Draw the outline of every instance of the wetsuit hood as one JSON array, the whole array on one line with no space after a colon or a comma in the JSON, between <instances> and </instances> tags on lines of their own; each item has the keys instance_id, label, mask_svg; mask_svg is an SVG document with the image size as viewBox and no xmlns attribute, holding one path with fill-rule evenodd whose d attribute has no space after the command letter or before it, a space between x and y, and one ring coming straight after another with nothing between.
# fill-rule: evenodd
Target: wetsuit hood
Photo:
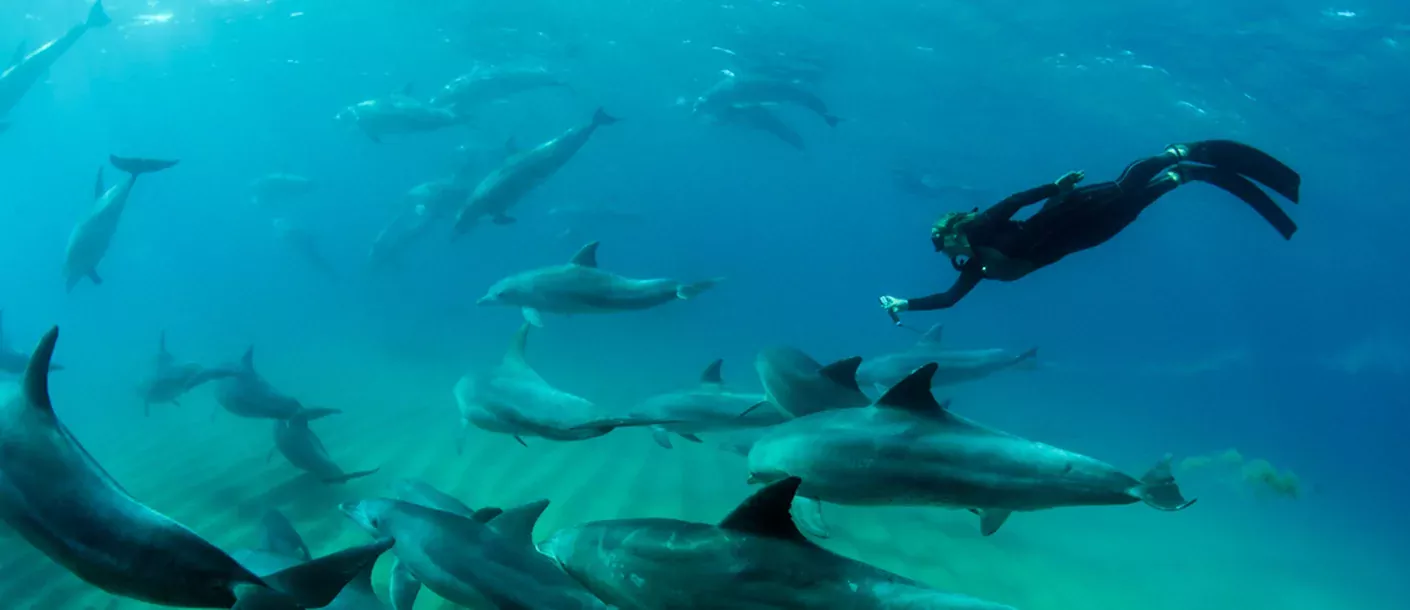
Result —
<instances>
[{"instance_id":1,"label":"wetsuit hood","mask_svg":"<svg viewBox=\"0 0 1410 610\"><path fill-rule=\"evenodd\" d=\"M943 252L951 256L972 256L972 250L968 239L963 230L964 226L978 217L978 212L951 212L944 214L931 228L931 240L937 252Z\"/></svg>"}]
</instances>

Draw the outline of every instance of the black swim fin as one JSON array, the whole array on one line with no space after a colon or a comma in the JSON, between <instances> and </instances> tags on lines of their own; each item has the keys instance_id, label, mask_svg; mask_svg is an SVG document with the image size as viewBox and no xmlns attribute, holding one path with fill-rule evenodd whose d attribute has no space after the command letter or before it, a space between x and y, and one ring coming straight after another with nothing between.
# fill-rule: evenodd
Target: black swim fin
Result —
<instances>
[{"instance_id":1,"label":"black swim fin","mask_svg":"<svg viewBox=\"0 0 1410 610\"><path fill-rule=\"evenodd\" d=\"M1301 178L1297 172L1269 154L1254 147L1233 140L1207 140L1186 145L1184 159L1209 165L1253 179L1294 203L1299 203Z\"/></svg>"},{"instance_id":2,"label":"black swim fin","mask_svg":"<svg viewBox=\"0 0 1410 610\"><path fill-rule=\"evenodd\" d=\"M1201 181L1217 187L1237 197L1251 207L1280 233L1285 240L1290 239L1298 228L1294 221L1287 214L1270 196L1255 184L1242 176L1222 168L1190 165L1185 165L1180 168L1187 179Z\"/></svg>"}]
</instances>

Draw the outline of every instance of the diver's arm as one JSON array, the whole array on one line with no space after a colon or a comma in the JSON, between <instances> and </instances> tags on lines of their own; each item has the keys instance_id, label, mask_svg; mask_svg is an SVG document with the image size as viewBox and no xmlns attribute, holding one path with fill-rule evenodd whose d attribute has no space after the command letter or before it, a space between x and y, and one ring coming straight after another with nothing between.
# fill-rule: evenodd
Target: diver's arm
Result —
<instances>
[{"instance_id":1,"label":"diver's arm","mask_svg":"<svg viewBox=\"0 0 1410 610\"><path fill-rule=\"evenodd\" d=\"M1055 183L1049 183L1025 191L1014 194L985 210L981 216L982 221L999 222L1007 221L1022 208L1059 195L1062 187Z\"/></svg>"},{"instance_id":2,"label":"diver's arm","mask_svg":"<svg viewBox=\"0 0 1410 610\"><path fill-rule=\"evenodd\" d=\"M949 308L955 305L971 291L984 277L979 265L972 260L961 269L960 275L950 289L944 292L920 298L907 300L907 311L923 311Z\"/></svg>"}]
</instances>

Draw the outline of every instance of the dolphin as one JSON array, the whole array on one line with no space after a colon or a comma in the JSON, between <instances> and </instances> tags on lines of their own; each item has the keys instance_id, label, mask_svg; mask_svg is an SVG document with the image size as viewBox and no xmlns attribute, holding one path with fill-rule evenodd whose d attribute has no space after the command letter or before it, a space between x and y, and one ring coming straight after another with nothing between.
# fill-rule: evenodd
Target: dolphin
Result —
<instances>
[{"instance_id":1,"label":"dolphin","mask_svg":"<svg viewBox=\"0 0 1410 610\"><path fill-rule=\"evenodd\" d=\"M555 74L542 67L513 67L483 70L478 69L454 79L443 88L441 92L430 100L431 105L449 108L458 112L464 112L475 106L504 99L522 93L538 89L570 87Z\"/></svg>"},{"instance_id":2,"label":"dolphin","mask_svg":"<svg viewBox=\"0 0 1410 610\"><path fill-rule=\"evenodd\" d=\"M731 392L725 389L721 374L722 360L714 360L702 373L699 384L693 387L650 397L631 411L632 418L674 420L680 423L655 425L651 428L653 440L664 448L671 449L670 434L675 434L692 442L702 442L696 435L702 433L773 425L785 421L788 417L777 409L755 409L767 400L764 395Z\"/></svg>"},{"instance_id":3,"label":"dolphin","mask_svg":"<svg viewBox=\"0 0 1410 610\"><path fill-rule=\"evenodd\" d=\"M369 251L369 264L380 267L395 263L405 251L421 239L439 223L448 221L453 215L456 208L468 197L469 189L463 186L457 178L450 178L423 183L411 189L403 198L403 211L376 236Z\"/></svg>"},{"instance_id":4,"label":"dolphin","mask_svg":"<svg viewBox=\"0 0 1410 610\"><path fill-rule=\"evenodd\" d=\"M801 351L790 347L776 347L762 350L756 358L756 370L769 401L787 414L796 417L828 410L864 406L870 403L870 399L862 392L856 381L856 374L862 359L858 357L847 358L824 366Z\"/></svg>"},{"instance_id":5,"label":"dolphin","mask_svg":"<svg viewBox=\"0 0 1410 610\"><path fill-rule=\"evenodd\" d=\"M47 43L27 54L23 54L23 48L17 49L13 62L0 75L0 118L6 116L35 84L47 76L51 67L65 54L70 50L87 31L108 25L111 21L105 11L101 0L96 0L91 7L84 22L74 26L62 37Z\"/></svg>"},{"instance_id":6,"label":"dolphin","mask_svg":"<svg viewBox=\"0 0 1410 610\"><path fill-rule=\"evenodd\" d=\"M238 550L231 554L240 564L256 575L265 576L308 562L311 557L305 542L294 527L283 514L271 508L266 513L261 523L261 542L258 547ZM373 589L371 578L374 564L370 563L343 588L323 610L390 610L388 606L378 598Z\"/></svg>"},{"instance_id":7,"label":"dolphin","mask_svg":"<svg viewBox=\"0 0 1410 610\"><path fill-rule=\"evenodd\" d=\"M67 290L71 291L82 278L88 278L96 285L103 282L96 268L106 254L136 181L141 174L160 171L176 165L178 161L168 161L110 156L110 161L113 166L128 174L130 178L104 190L102 168L99 169L95 190L96 202L89 214L75 226L70 237L63 269Z\"/></svg>"},{"instance_id":8,"label":"dolphin","mask_svg":"<svg viewBox=\"0 0 1410 610\"><path fill-rule=\"evenodd\" d=\"M217 381L215 394L218 403L229 412L240 417L253 418L286 419L297 416L310 420L342 412L337 409L306 408L296 399L278 391L255 370L253 359L253 345L247 349L238 365L231 368L236 374Z\"/></svg>"},{"instance_id":9,"label":"dolphin","mask_svg":"<svg viewBox=\"0 0 1410 610\"><path fill-rule=\"evenodd\" d=\"M801 481L790 477L765 487L743 502L717 525L658 518L592 522L558 531L538 545L540 549L606 603L627 610L682 608L717 610L745 608L803 608L825 610L894 610L904 608L944 610L1014 610L1008 606L936 590L923 584L831 552L811 542L799 531L790 516L790 506Z\"/></svg>"},{"instance_id":10,"label":"dolphin","mask_svg":"<svg viewBox=\"0 0 1410 610\"><path fill-rule=\"evenodd\" d=\"M298 175L283 173L273 173L258 178L251 183L251 202L258 206L268 206L277 202L284 201L309 194L316 188L316 184L309 178Z\"/></svg>"},{"instance_id":11,"label":"dolphin","mask_svg":"<svg viewBox=\"0 0 1410 610\"><path fill-rule=\"evenodd\" d=\"M16 375L22 374L30 361L31 355L16 350L6 339L3 322L3 310L0 310L0 372ZM64 369L62 365L50 363L50 371L56 371Z\"/></svg>"},{"instance_id":12,"label":"dolphin","mask_svg":"<svg viewBox=\"0 0 1410 610\"><path fill-rule=\"evenodd\" d=\"M899 167L892 170L892 179L897 188L908 194L919 198L952 200L959 199L977 206L986 206L996 198L990 191L972 186L945 181L937 175L905 167Z\"/></svg>"},{"instance_id":13,"label":"dolphin","mask_svg":"<svg viewBox=\"0 0 1410 610\"><path fill-rule=\"evenodd\" d=\"M662 425L676 422L652 419L606 417L602 409L591 401L554 387L541 377L526 361L525 352L530 325L526 324L519 329L508 351L498 366L460 378L453 390L462 420L462 429L456 440L457 452L461 452L470 426L491 432L512 435L521 444L525 444L522 437L531 436L557 441L574 441L600 437L619 427Z\"/></svg>"},{"instance_id":14,"label":"dolphin","mask_svg":"<svg viewBox=\"0 0 1410 610\"><path fill-rule=\"evenodd\" d=\"M166 333L162 330L159 340L159 350L153 361L153 370L141 383L139 390L144 402L144 415L150 415L150 405L168 403L179 406L178 400L186 393L210 381L227 378L239 374L236 370L225 368L208 368L192 363L181 363L166 349Z\"/></svg>"},{"instance_id":15,"label":"dolphin","mask_svg":"<svg viewBox=\"0 0 1410 610\"><path fill-rule=\"evenodd\" d=\"M674 279L631 279L600 269L595 256L600 242L594 241L582 247L567 264L539 268L509 276L493 284L476 304L520 307L526 321L542 328L542 312L565 314L610 313L648 309L680 300L690 300L719 283L723 279L715 278L686 284Z\"/></svg>"},{"instance_id":16,"label":"dolphin","mask_svg":"<svg viewBox=\"0 0 1410 610\"><path fill-rule=\"evenodd\" d=\"M722 108L716 116L723 123L766 133L798 151L806 150L806 144L801 135L766 106L755 104L741 104Z\"/></svg>"},{"instance_id":17,"label":"dolphin","mask_svg":"<svg viewBox=\"0 0 1410 610\"><path fill-rule=\"evenodd\" d=\"M272 224L275 235L286 244L315 270L325 277L336 280L341 275L323 253L322 249L317 239L312 233L284 218L274 218Z\"/></svg>"},{"instance_id":18,"label":"dolphin","mask_svg":"<svg viewBox=\"0 0 1410 610\"><path fill-rule=\"evenodd\" d=\"M477 511L471 508L453 496L449 495L422 481L414 479L404 478L396 481L393 486L397 499L407 502L455 514L484 523L503 513L499 508L484 508Z\"/></svg>"},{"instance_id":19,"label":"dolphin","mask_svg":"<svg viewBox=\"0 0 1410 610\"><path fill-rule=\"evenodd\" d=\"M611 125L619 121L599 107L588 124L571 128L563 134L531 149L513 154L478 183L465 204L459 211L454 222L454 235L461 235L471 230L482 218L487 217L495 224L510 224L516 220L508 214L509 210L531 191L551 177L572 159L599 127Z\"/></svg>"},{"instance_id":20,"label":"dolphin","mask_svg":"<svg viewBox=\"0 0 1410 610\"><path fill-rule=\"evenodd\" d=\"M409 610L421 585L452 603L474 608L568 610L608 608L549 558L535 550L531 530L549 502L545 499L505 511L487 523L407 502L388 499L370 499L340 505L342 512L375 537L393 539L396 562L392 569L394 608Z\"/></svg>"},{"instance_id":21,"label":"dolphin","mask_svg":"<svg viewBox=\"0 0 1410 610\"><path fill-rule=\"evenodd\" d=\"M1073 506L1120 505L1142 502L1161 511L1180 511L1195 502L1184 499L1171 473L1168 457L1138 480L1099 460L983 426L959 416L933 399L930 382L938 367L934 362L922 367L887 391L876 403L868 407L815 413L775 426L752 446L748 458L751 481L768 483L791 477L802 477L801 496L846 505L922 505L969 509L980 516L982 535L993 535L1013 512Z\"/></svg>"},{"instance_id":22,"label":"dolphin","mask_svg":"<svg viewBox=\"0 0 1410 610\"><path fill-rule=\"evenodd\" d=\"M342 110L335 116L336 120L350 122L375 143L381 143L384 136L391 135L428 132L465 123L466 117L446 108L437 107L412 98L409 84L402 93L382 98L363 101Z\"/></svg>"},{"instance_id":23,"label":"dolphin","mask_svg":"<svg viewBox=\"0 0 1410 610\"><path fill-rule=\"evenodd\" d=\"M83 581L111 594L159 605L194 608L238 608L242 610L286 610L325 607L345 585L394 544L388 540L346 550L262 577L255 575L223 551L189 529L134 499L102 468L56 415L46 376L59 334L55 326L41 340L23 376L22 391L0 409L0 435L5 450L0 453L0 518L30 544Z\"/></svg>"},{"instance_id":24,"label":"dolphin","mask_svg":"<svg viewBox=\"0 0 1410 610\"><path fill-rule=\"evenodd\" d=\"M1002 349L974 350L948 350L941 347L943 324L936 324L920 337L917 342L905 350L866 359L857 370L857 380L860 385L876 387L883 391L906 377L923 365L934 362L939 366L931 382L935 388L981 379L993 373L1034 361L1038 348L1031 348L1020 353Z\"/></svg>"},{"instance_id":25,"label":"dolphin","mask_svg":"<svg viewBox=\"0 0 1410 610\"><path fill-rule=\"evenodd\" d=\"M309 426L309 411L305 411L285 419L279 419L274 422L274 443L277 450L293 466L311 474L326 484L340 484L376 473L378 468L354 472L346 472L332 460L322 442ZM319 418L329 413L316 414Z\"/></svg>"},{"instance_id":26,"label":"dolphin","mask_svg":"<svg viewBox=\"0 0 1410 610\"><path fill-rule=\"evenodd\" d=\"M831 127L835 127L841 120L830 112L824 101L795 82L748 76L741 76L726 71L726 77L696 99L692 108L693 112L724 118L732 111L742 106L764 106L784 104L796 105L815 113Z\"/></svg>"}]
</instances>

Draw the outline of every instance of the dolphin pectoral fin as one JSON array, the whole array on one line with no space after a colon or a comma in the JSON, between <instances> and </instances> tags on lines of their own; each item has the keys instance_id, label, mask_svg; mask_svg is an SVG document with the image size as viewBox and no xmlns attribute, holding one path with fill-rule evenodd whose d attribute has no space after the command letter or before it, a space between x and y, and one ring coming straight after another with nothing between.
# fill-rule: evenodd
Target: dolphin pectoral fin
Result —
<instances>
[{"instance_id":1,"label":"dolphin pectoral fin","mask_svg":"<svg viewBox=\"0 0 1410 610\"><path fill-rule=\"evenodd\" d=\"M830 529L824 519L822 512L822 503L816 499L800 497L795 497L792 506L792 513L799 528L810 535L820 538L830 538Z\"/></svg>"},{"instance_id":2,"label":"dolphin pectoral fin","mask_svg":"<svg viewBox=\"0 0 1410 610\"><path fill-rule=\"evenodd\" d=\"M383 143L380 137L365 127L364 126L361 130L367 138L376 144L381 144Z\"/></svg>"},{"instance_id":3,"label":"dolphin pectoral fin","mask_svg":"<svg viewBox=\"0 0 1410 610\"><path fill-rule=\"evenodd\" d=\"M27 41L22 40L18 44L7 67L12 67L21 63L26 56L25 49L27 45Z\"/></svg>"},{"instance_id":4,"label":"dolphin pectoral fin","mask_svg":"<svg viewBox=\"0 0 1410 610\"><path fill-rule=\"evenodd\" d=\"M1167 512L1174 512L1183 510L1194 504L1197 500L1184 498L1173 476L1170 465L1173 456L1167 454L1162 460L1153 467L1142 477L1138 486L1132 490L1132 494L1153 508Z\"/></svg>"},{"instance_id":5,"label":"dolphin pectoral fin","mask_svg":"<svg viewBox=\"0 0 1410 610\"><path fill-rule=\"evenodd\" d=\"M516 223L517 219L501 213L491 217L492 223L498 225L507 225Z\"/></svg>"},{"instance_id":6,"label":"dolphin pectoral fin","mask_svg":"<svg viewBox=\"0 0 1410 610\"><path fill-rule=\"evenodd\" d=\"M266 463L270 462L274 456L276 452L276 448L271 448L267 453L266 459Z\"/></svg>"},{"instance_id":7,"label":"dolphin pectoral fin","mask_svg":"<svg viewBox=\"0 0 1410 610\"><path fill-rule=\"evenodd\" d=\"M691 442L696 443L703 443L703 440L697 436L693 434L685 433L678 433L679 436Z\"/></svg>"},{"instance_id":8,"label":"dolphin pectoral fin","mask_svg":"<svg viewBox=\"0 0 1410 610\"><path fill-rule=\"evenodd\" d=\"M420 582L398 559L393 565L389 578L389 596L393 610L412 610L416 599L422 586Z\"/></svg>"},{"instance_id":9,"label":"dolphin pectoral fin","mask_svg":"<svg viewBox=\"0 0 1410 610\"><path fill-rule=\"evenodd\" d=\"M527 445L520 435L514 435L514 438L518 443L527 448Z\"/></svg>"},{"instance_id":10,"label":"dolphin pectoral fin","mask_svg":"<svg viewBox=\"0 0 1410 610\"><path fill-rule=\"evenodd\" d=\"M103 279L98 273L95 268L94 270L91 270L87 273L87 277L96 285L100 285L103 283Z\"/></svg>"},{"instance_id":11,"label":"dolphin pectoral fin","mask_svg":"<svg viewBox=\"0 0 1410 610\"><path fill-rule=\"evenodd\" d=\"M989 536L995 534L1011 515L1011 511L994 509L978 510L973 511L980 517L980 531L983 536Z\"/></svg>"},{"instance_id":12,"label":"dolphin pectoral fin","mask_svg":"<svg viewBox=\"0 0 1410 610\"><path fill-rule=\"evenodd\" d=\"M665 449L672 449L673 447L668 432L659 426L651 428L651 435L654 442Z\"/></svg>"},{"instance_id":13,"label":"dolphin pectoral fin","mask_svg":"<svg viewBox=\"0 0 1410 610\"><path fill-rule=\"evenodd\" d=\"M526 322L535 327L542 328L544 327L541 314L537 309L530 307L524 307L522 310L522 314Z\"/></svg>"},{"instance_id":14,"label":"dolphin pectoral fin","mask_svg":"<svg viewBox=\"0 0 1410 610\"><path fill-rule=\"evenodd\" d=\"M327 555L263 577L264 581L275 590L296 600L299 608L321 608L329 604L347 584L356 578L383 553L394 545L394 540L387 538Z\"/></svg>"},{"instance_id":15,"label":"dolphin pectoral fin","mask_svg":"<svg viewBox=\"0 0 1410 610\"><path fill-rule=\"evenodd\" d=\"M342 409L324 408L303 408L290 418L292 420L307 422L342 413Z\"/></svg>"},{"instance_id":16,"label":"dolphin pectoral fin","mask_svg":"<svg viewBox=\"0 0 1410 610\"><path fill-rule=\"evenodd\" d=\"M178 407L178 408L182 406L179 401L179 399L173 399L169 401L172 405Z\"/></svg>"},{"instance_id":17,"label":"dolphin pectoral fin","mask_svg":"<svg viewBox=\"0 0 1410 610\"><path fill-rule=\"evenodd\" d=\"M248 584L237 586L234 591L237 600L230 610L284 610L292 608L297 608L301 607L292 597L283 593L255 585Z\"/></svg>"},{"instance_id":18,"label":"dolphin pectoral fin","mask_svg":"<svg viewBox=\"0 0 1410 610\"><path fill-rule=\"evenodd\" d=\"M101 165L98 169L95 184L94 199L100 199L103 195L105 191L104 180L104 171Z\"/></svg>"}]
</instances>

